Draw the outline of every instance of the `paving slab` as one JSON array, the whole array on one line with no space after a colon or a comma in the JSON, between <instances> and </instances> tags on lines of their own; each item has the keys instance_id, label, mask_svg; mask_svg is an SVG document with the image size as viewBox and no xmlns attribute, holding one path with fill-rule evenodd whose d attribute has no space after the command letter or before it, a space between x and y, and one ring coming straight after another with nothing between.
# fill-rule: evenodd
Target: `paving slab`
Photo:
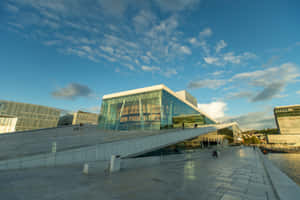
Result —
<instances>
[{"instance_id":1,"label":"paving slab","mask_svg":"<svg viewBox=\"0 0 300 200\"><path fill-rule=\"evenodd\" d=\"M87 199L91 200L95 199L108 200L130 200L151 199L160 200L173 199L184 200L193 199L213 200L258 199L275 200L276 196L258 155L252 149L248 148L233 147L221 150L221 157L214 159L211 156L211 150L207 150L184 155L173 156L159 165L126 170L111 174L101 172L90 175L84 175L82 172L82 165L72 165L53 168L38 168L19 170L4 171L0 172L0 193L1 199L10 200L29 200L34 199L45 200L69 199L76 200Z\"/></svg>"}]
</instances>

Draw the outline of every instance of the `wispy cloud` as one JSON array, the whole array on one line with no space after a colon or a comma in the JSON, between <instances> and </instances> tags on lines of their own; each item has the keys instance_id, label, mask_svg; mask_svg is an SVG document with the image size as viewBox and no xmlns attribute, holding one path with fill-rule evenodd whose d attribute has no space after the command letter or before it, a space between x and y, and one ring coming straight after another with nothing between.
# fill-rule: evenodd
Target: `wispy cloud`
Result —
<instances>
[{"instance_id":1,"label":"wispy cloud","mask_svg":"<svg viewBox=\"0 0 300 200\"><path fill-rule=\"evenodd\" d=\"M209 79L204 79L206 80L200 80L192 81L188 84L187 88L192 89L205 88L216 89L226 84L226 80Z\"/></svg>"},{"instance_id":2,"label":"wispy cloud","mask_svg":"<svg viewBox=\"0 0 300 200\"><path fill-rule=\"evenodd\" d=\"M209 64L218 65L216 66L223 65L223 63L221 63L219 58L217 57L205 57L203 58L205 62L205 63Z\"/></svg>"},{"instance_id":3,"label":"wispy cloud","mask_svg":"<svg viewBox=\"0 0 300 200\"><path fill-rule=\"evenodd\" d=\"M216 48L216 53L220 52L221 50L222 49L226 47L227 46L227 42L226 44L224 40L221 40L217 43Z\"/></svg>"},{"instance_id":4,"label":"wispy cloud","mask_svg":"<svg viewBox=\"0 0 300 200\"><path fill-rule=\"evenodd\" d=\"M8 28L27 35L37 40L40 40L42 44L56 48L60 52L67 55L75 55L89 60L95 62L101 62L114 63L112 67L122 70L128 70L137 72L146 71L159 71L161 75L168 76L176 75L178 70L174 67L170 70L171 66L184 66L187 57L192 56L195 52L199 53L204 62L209 65L225 66L225 64L238 63L246 59L246 54L237 55L232 52L221 54L220 53L227 43L223 40L218 41L217 46L211 45L208 41L213 33L211 27L205 27L192 38L186 37L180 26L184 16L181 11L191 9L200 3L200 0L155 0L150 3L146 1L130 0L101 0L85 2L78 0L69 1L63 0L46 0L42 1L38 0L14 0L7 4L9 12L13 12L18 9L18 15L9 18L10 24ZM156 7L167 13L162 16L158 16ZM141 66L156 66L152 70Z\"/></svg>"},{"instance_id":5,"label":"wispy cloud","mask_svg":"<svg viewBox=\"0 0 300 200\"><path fill-rule=\"evenodd\" d=\"M61 44L61 41L59 40L49 40L51 41L46 41L45 40L44 45L49 46L58 45L56 44Z\"/></svg>"},{"instance_id":6,"label":"wispy cloud","mask_svg":"<svg viewBox=\"0 0 300 200\"><path fill-rule=\"evenodd\" d=\"M216 71L212 73L210 73L214 76L218 76L223 74L226 72L223 70L219 70L217 71Z\"/></svg>"},{"instance_id":7,"label":"wispy cloud","mask_svg":"<svg viewBox=\"0 0 300 200\"><path fill-rule=\"evenodd\" d=\"M71 83L64 88L59 88L51 93L51 95L55 98L62 99L66 99L73 100L79 97L87 97L92 95L93 93L91 89L88 86L76 83Z\"/></svg>"},{"instance_id":8,"label":"wispy cloud","mask_svg":"<svg viewBox=\"0 0 300 200\"><path fill-rule=\"evenodd\" d=\"M239 84L240 91L234 92L229 93L226 98L229 99L236 99L245 98L252 102L257 102L269 100L275 98L283 98L287 96L286 94L282 94L288 84L298 82L297 78L300 77L300 73L297 66L292 63L286 63L276 67L269 68L262 70L258 70L254 71L235 74L232 78L226 79L211 79L195 80L190 82L187 87L188 89L206 88L215 89L229 84L233 85L237 83ZM217 70L216 74L220 74Z\"/></svg>"},{"instance_id":9,"label":"wispy cloud","mask_svg":"<svg viewBox=\"0 0 300 200\"><path fill-rule=\"evenodd\" d=\"M242 54L236 56L234 52L229 52L220 55L210 56L203 57L205 63L212 65L221 66L223 66L227 64L243 64L241 63L250 59L256 58L256 55L252 53L246 52Z\"/></svg>"},{"instance_id":10,"label":"wispy cloud","mask_svg":"<svg viewBox=\"0 0 300 200\"><path fill-rule=\"evenodd\" d=\"M239 91L241 92L237 92L229 93L228 96L229 99L233 99L248 98L252 98L254 94L252 93L254 92L246 91Z\"/></svg>"},{"instance_id":11,"label":"wispy cloud","mask_svg":"<svg viewBox=\"0 0 300 200\"><path fill-rule=\"evenodd\" d=\"M210 37L213 33L211 29L209 28L205 28L204 30L199 33L199 37L201 38Z\"/></svg>"},{"instance_id":12,"label":"wispy cloud","mask_svg":"<svg viewBox=\"0 0 300 200\"><path fill-rule=\"evenodd\" d=\"M227 52L229 53L225 53L223 57L224 61L226 61L230 63L236 64L240 64L243 60L247 60L253 58L257 57L256 56L255 54L247 52L244 53L239 55L235 55L235 53L233 52Z\"/></svg>"},{"instance_id":13,"label":"wispy cloud","mask_svg":"<svg viewBox=\"0 0 300 200\"><path fill-rule=\"evenodd\" d=\"M251 112L243 115L237 116L228 117L228 116L223 118L223 121L228 122L237 122L242 129L247 130L251 130L255 129L258 130L268 128L275 128L276 126L273 114L272 109L266 109L260 112Z\"/></svg>"},{"instance_id":14,"label":"wispy cloud","mask_svg":"<svg viewBox=\"0 0 300 200\"><path fill-rule=\"evenodd\" d=\"M254 102L268 100L278 96L284 89L288 83L295 82L300 75L299 71L296 65L291 63L285 63L278 67L269 68L264 70L259 70L251 72L241 73L235 75L231 80L236 80L243 81L250 85L250 86L254 87L263 88L252 97L251 97L250 101Z\"/></svg>"},{"instance_id":15,"label":"wispy cloud","mask_svg":"<svg viewBox=\"0 0 300 200\"><path fill-rule=\"evenodd\" d=\"M144 65L140 68L144 71L150 71L148 72L157 71L161 69L158 67L152 66L148 66Z\"/></svg>"},{"instance_id":16,"label":"wispy cloud","mask_svg":"<svg viewBox=\"0 0 300 200\"><path fill-rule=\"evenodd\" d=\"M167 69L167 70L162 72L163 75L167 77L170 77L179 73L177 71L176 69Z\"/></svg>"},{"instance_id":17,"label":"wispy cloud","mask_svg":"<svg viewBox=\"0 0 300 200\"><path fill-rule=\"evenodd\" d=\"M181 46L180 49L181 52L185 54L191 54L192 53L190 49L186 46Z\"/></svg>"}]
</instances>

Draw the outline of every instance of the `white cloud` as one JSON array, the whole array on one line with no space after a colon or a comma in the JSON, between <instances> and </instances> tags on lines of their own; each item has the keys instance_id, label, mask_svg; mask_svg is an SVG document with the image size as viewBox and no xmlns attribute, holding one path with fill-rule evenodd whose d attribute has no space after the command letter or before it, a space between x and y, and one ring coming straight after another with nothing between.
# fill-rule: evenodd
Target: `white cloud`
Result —
<instances>
[{"instance_id":1,"label":"white cloud","mask_svg":"<svg viewBox=\"0 0 300 200\"><path fill-rule=\"evenodd\" d=\"M144 71L157 71L161 69L158 67L152 66L148 66L144 65L140 68Z\"/></svg>"},{"instance_id":2,"label":"white cloud","mask_svg":"<svg viewBox=\"0 0 300 200\"><path fill-rule=\"evenodd\" d=\"M227 109L227 104L224 102L220 101L216 101L208 104L198 104L198 108L212 117L212 118L217 120L225 117L225 112Z\"/></svg>"},{"instance_id":3,"label":"white cloud","mask_svg":"<svg viewBox=\"0 0 300 200\"><path fill-rule=\"evenodd\" d=\"M86 56L86 52L85 52L81 50L79 50L75 48L68 48L66 49L59 49L59 51L65 54L71 54L76 55L80 57Z\"/></svg>"},{"instance_id":4,"label":"white cloud","mask_svg":"<svg viewBox=\"0 0 300 200\"><path fill-rule=\"evenodd\" d=\"M192 53L190 49L186 46L181 46L180 49L181 52L185 54L191 54Z\"/></svg>"},{"instance_id":5,"label":"white cloud","mask_svg":"<svg viewBox=\"0 0 300 200\"><path fill-rule=\"evenodd\" d=\"M143 10L139 12L133 19L134 24L137 31L142 31L155 23L156 19L156 17L152 12Z\"/></svg>"},{"instance_id":6,"label":"white cloud","mask_svg":"<svg viewBox=\"0 0 300 200\"><path fill-rule=\"evenodd\" d=\"M135 69L135 67L133 65L129 64L125 63L127 64L123 64L130 69L132 71L136 70Z\"/></svg>"},{"instance_id":7,"label":"white cloud","mask_svg":"<svg viewBox=\"0 0 300 200\"><path fill-rule=\"evenodd\" d=\"M266 85L270 82L273 82L274 78L275 80L284 81L292 81L299 77L300 75L298 68L295 64L291 63L285 63L280 66L276 67L269 68L264 70L259 70L251 72L240 73L235 75L232 79L250 79L252 85Z\"/></svg>"},{"instance_id":8,"label":"white cloud","mask_svg":"<svg viewBox=\"0 0 300 200\"><path fill-rule=\"evenodd\" d=\"M221 40L217 43L216 48L216 53L220 52L221 50L222 49L226 47L227 45L224 40Z\"/></svg>"},{"instance_id":9,"label":"white cloud","mask_svg":"<svg viewBox=\"0 0 300 200\"><path fill-rule=\"evenodd\" d=\"M92 51L91 47L87 46L82 46L81 48L87 52L90 53L92 53Z\"/></svg>"},{"instance_id":10,"label":"white cloud","mask_svg":"<svg viewBox=\"0 0 300 200\"><path fill-rule=\"evenodd\" d=\"M112 54L114 53L114 49L112 47L108 46L100 46L100 49L107 53Z\"/></svg>"},{"instance_id":11,"label":"white cloud","mask_svg":"<svg viewBox=\"0 0 300 200\"><path fill-rule=\"evenodd\" d=\"M194 37L192 38L191 38L188 40L190 44L191 43L192 45L196 45L198 42L196 38Z\"/></svg>"},{"instance_id":12,"label":"white cloud","mask_svg":"<svg viewBox=\"0 0 300 200\"><path fill-rule=\"evenodd\" d=\"M213 34L212 30L209 28L204 28L206 29L202 29L204 30L200 32L199 35L200 38L209 37Z\"/></svg>"},{"instance_id":13,"label":"white cloud","mask_svg":"<svg viewBox=\"0 0 300 200\"><path fill-rule=\"evenodd\" d=\"M52 41L48 41L44 42L44 45L49 46L51 46L56 45L61 43L61 41L57 40L50 40Z\"/></svg>"},{"instance_id":14,"label":"white cloud","mask_svg":"<svg viewBox=\"0 0 300 200\"><path fill-rule=\"evenodd\" d=\"M236 64L240 64L241 60L240 56L235 56L233 52L231 52L224 54L224 57L223 57L225 61L226 61Z\"/></svg>"},{"instance_id":15,"label":"white cloud","mask_svg":"<svg viewBox=\"0 0 300 200\"><path fill-rule=\"evenodd\" d=\"M222 55L218 54L214 56L209 56L209 52L210 52L207 46L208 45L205 45L203 50L204 50L208 56L203 57L204 61L208 64L212 65L223 66L227 64L242 64L244 60L245 61L251 59L256 58L256 55L248 52L242 53L244 54L237 55L236 56L234 52L229 52Z\"/></svg>"},{"instance_id":16,"label":"white cloud","mask_svg":"<svg viewBox=\"0 0 300 200\"><path fill-rule=\"evenodd\" d=\"M212 73L213 76L217 76L221 75L226 71L222 70L218 70L220 71L216 71Z\"/></svg>"},{"instance_id":17,"label":"white cloud","mask_svg":"<svg viewBox=\"0 0 300 200\"><path fill-rule=\"evenodd\" d=\"M167 77L170 77L177 74L178 73L176 69L167 69L166 71L162 72L163 75Z\"/></svg>"},{"instance_id":18,"label":"white cloud","mask_svg":"<svg viewBox=\"0 0 300 200\"><path fill-rule=\"evenodd\" d=\"M219 63L219 58L215 57L205 57L203 58L206 63L208 64L221 65L220 61Z\"/></svg>"}]
</instances>

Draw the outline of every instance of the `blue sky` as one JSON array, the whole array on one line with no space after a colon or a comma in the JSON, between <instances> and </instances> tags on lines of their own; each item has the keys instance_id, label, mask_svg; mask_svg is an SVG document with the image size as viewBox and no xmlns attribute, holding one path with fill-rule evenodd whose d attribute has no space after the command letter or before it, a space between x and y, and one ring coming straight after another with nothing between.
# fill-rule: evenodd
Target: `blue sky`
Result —
<instances>
[{"instance_id":1,"label":"blue sky","mask_svg":"<svg viewBox=\"0 0 300 200\"><path fill-rule=\"evenodd\" d=\"M299 104L300 94L300 56L300 26L299 1L265 0L240 1L236 0L152 0L146 1L128 0L5 0L0 2L0 50L1 88L0 99L10 100L51 106L71 111L81 109L89 111L98 112L103 94L160 84L164 84L174 91L186 89L197 98L200 108L220 120L237 120L243 128L260 128L275 127L272 111L274 106Z\"/></svg>"}]
</instances>

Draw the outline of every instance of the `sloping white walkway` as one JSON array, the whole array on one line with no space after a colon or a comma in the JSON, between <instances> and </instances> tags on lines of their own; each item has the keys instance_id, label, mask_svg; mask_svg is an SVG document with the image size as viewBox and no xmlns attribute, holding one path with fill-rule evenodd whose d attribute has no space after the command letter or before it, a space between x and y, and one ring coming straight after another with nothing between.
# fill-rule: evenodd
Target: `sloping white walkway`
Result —
<instances>
[{"instance_id":1,"label":"sloping white walkway","mask_svg":"<svg viewBox=\"0 0 300 200\"><path fill-rule=\"evenodd\" d=\"M98 144L86 147L81 147L69 150L67 150L55 153L44 153L37 155L29 156L18 158L0 161L0 170L19 169L35 167L46 167L70 164L87 162L99 160L109 160L112 155L119 155L122 157L129 157L138 155L152 151L189 139L211 132L216 131L216 127L200 127L202 128L180 130L176 129L173 131L163 132L160 134L148 135L144 137L139 136L135 138L124 138L123 140L111 141Z\"/></svg>"}]
</instances>

